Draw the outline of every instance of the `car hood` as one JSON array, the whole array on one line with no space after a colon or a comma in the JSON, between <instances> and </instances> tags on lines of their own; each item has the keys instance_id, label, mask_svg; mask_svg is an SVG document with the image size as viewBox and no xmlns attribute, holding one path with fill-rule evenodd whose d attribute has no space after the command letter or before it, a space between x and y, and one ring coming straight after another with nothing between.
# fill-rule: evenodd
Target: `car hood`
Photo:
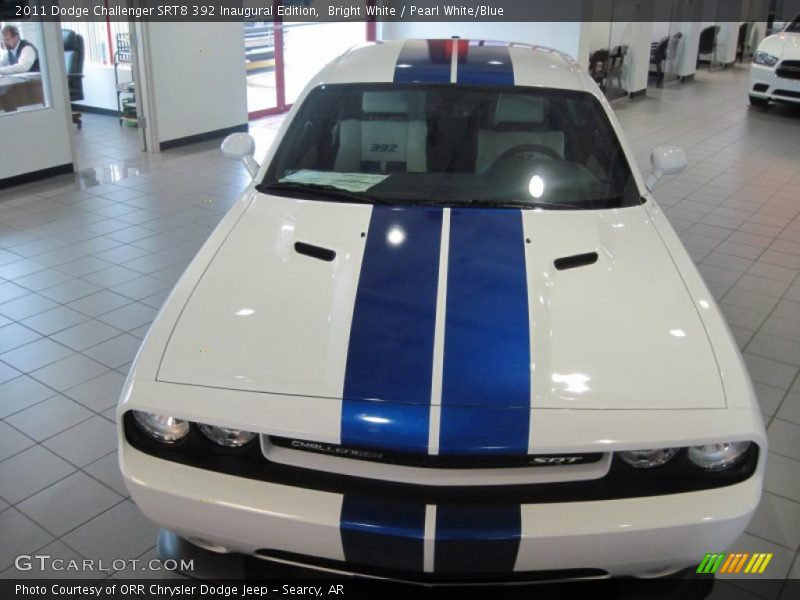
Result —
<instances>
[{"instance_id":1,"label":"car hood","mask_svg":"<svg viewBox=\"0 0 800 600\"><path fill-rule=\"evenodd\" d=\"M596 211L540 211L501 209L412 207L402 208L303 200L257 194L208 264L174 326L159 366L158 381L294 396L393 402L428 408L442 404L520 408L635 409L716 408L726 406L719 371L704 325L677 269L643 207Z\"/></svg>"},{"instance_id":2,"label":"car hood","mask_svg":"<svg viewBox=\"0 0 800 600\"><path fill-rule=\"evenodd\" d=\"M758 50L778 57L782 60L800 60L800 34L792 33L778 33L764 39L759 45Z\"/></svg>"}]
</instances>

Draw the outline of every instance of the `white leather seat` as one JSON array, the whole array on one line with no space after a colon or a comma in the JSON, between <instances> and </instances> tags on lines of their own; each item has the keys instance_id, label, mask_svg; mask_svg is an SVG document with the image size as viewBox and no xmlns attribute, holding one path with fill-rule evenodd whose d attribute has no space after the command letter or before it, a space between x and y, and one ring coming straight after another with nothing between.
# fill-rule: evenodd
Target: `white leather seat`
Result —
<instances>
[{"instance_id":1,"label":"white leather seat","mask_svg":"<svg viewBox=\"0 0 800 600\"><path fill-rule=\"evenodd\" d=\"M491 121L491 129L479 129L476 162L476 172L483 172L503 153L513 147L526 144L534 144L547 147L562 157L564 156L564 135L562 131L550 129L545 118L544 98L511 94L500 94Z\"/></svg>"},{"instance_id":2,"label":"white leather seat","mask_svg":"<svg viewBox=\"0 0 800 600\"><path fill-rule=\"evenodd\" d=\"M421 117L420 101L425 99L419 92L382 92L364 92L362 99L362 118L343 120L339 128L339 146L335 162L335 170L342 172L426 172L427 123Z\"/></svg>"}]
</instances>

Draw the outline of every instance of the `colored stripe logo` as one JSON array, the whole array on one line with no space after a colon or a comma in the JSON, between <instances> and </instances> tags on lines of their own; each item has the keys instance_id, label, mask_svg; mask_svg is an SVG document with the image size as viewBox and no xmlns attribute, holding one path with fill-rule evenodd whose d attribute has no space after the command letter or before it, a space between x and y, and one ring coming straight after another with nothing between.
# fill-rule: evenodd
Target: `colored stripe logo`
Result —
<instances>
[{"instance_id":1,"label":"colored stripe logo","mask_svg":"<svg viewBox=\"0 0 800 600\"><path fill-rule=\"evenodd\" d=\"M401 502L355 495L344 495L340 518L340 531L345 560L352 564L368 567L417 572L434 572L440 574L508 573L514 571L521 538L521 506L512 504L486 505L427 505L416 502Z\"/></svg>"},{"instance_id":2,"label":"colored stripe logo","mask_svg":"<svg viewBox=\"0 0 800 600\"><path fill-rule=\"evenodd\" d=\"M409 41L405 42L398 56L395 66L394 83L449 83L451 79L451 65L453 44L452 40L429 40L425 41Z\"/></svg>"},{"instance_id":3,"label":"colored stripe logo","mask_svg":"<svg viewBox=\"0 0 800 600\"><path fill-rule=\"evenodd\" d=\"M695 572L697 573L708 574L760 574L764 573L773 556L773 553L707 553Z\"/></svg>"},{"instance_id":4,"label":"colored stripe logo","mask_svg":"<svg viewBox=\"0 0 800 600\"><path fill-rule=\"evenodd\" d=\"M520 210L492 209L449 209L449 227L445 228L443 208L394 208L375 206L372 213L353 313L345 375L341 420L341 444L403 452L436 453L444 455L493 454L528 454L530 423L531 358L528 295L522 215ZM434 369L441 370L441 399L432 411ZM443 340L436 342L437 307L444 310ZM439 277L445 277L446 293L439 297ZM433 360L436 344L442 344L440 363Z\"/></svg>"},{"instance_id":5,"label":"colored stripe logo","mask_svg":"<svg viewBox=\"0 0 800 600\"><path fill-rule=\"evenodd\" d=\"M466 58L459 57L459 61L457 69L457 83L464 84L487 85L514 85L514 73L508 46L481 42L470 41L466 51Z\"/></svg>"},{"instance_id":6,"label":"colored stripe logo","mask_svg":"<svg viewBox=\"0 0 800 600\"><path fill-rule=\"evenodd\" d=\"M413 40L405 42L399 54L395 66L394 83L450 83L453 75L453 52L456 52L456 82L461 84L514 86L514 72L508 45L483 41L473 41L458 39L440 39L423 41Z\"/></svg>"},{"instance_id":7,"label":"colored stripe logo","mask_svg":"<svg viewBox=\"0 0 800 600\"><path fill-rule=\"evenodd\" d=\"M348 563L375 567L423 572L425 511L425 504L397 503L346 495L343 500L340 521L340 529L345 559Z\"/></svg>"},{"instance_id":8,"label":"colored stripe logo","mask_svg":"<svg viewBox=\"0 0 800 600\"><path fill-rule=\"evenodd\" d=\"M476 506L440 505L436 511L434 570L441 573L485 573L512 572L515 567L521 536L521 509L519 505L480 505Z\"/></svg>"},{"instance_id":9,"label":"colored stripe logo","mask_svg":"<svg viewBox=\"0 0 800 600\"><path fill-rule=\"evenodd\" d=\"M531 373L530 372L530 336L527 282L522 215L520 210L488 209L451 209L447 297L439 447L440 454L528 454Z\"/></svg>"},{"instance_id":10,"label":"colored stripe logo","mask_svg":"<svg viewBox=\"0 0 800 600\"><path fill-rule=\"evenodd\" d=\"M353 314L346 367L341 422L341 444L426 453L428 448L429 411L433 365L434 335L443 208L395 208L376 205L372 211Z\"/></svg>"}]
</instances>

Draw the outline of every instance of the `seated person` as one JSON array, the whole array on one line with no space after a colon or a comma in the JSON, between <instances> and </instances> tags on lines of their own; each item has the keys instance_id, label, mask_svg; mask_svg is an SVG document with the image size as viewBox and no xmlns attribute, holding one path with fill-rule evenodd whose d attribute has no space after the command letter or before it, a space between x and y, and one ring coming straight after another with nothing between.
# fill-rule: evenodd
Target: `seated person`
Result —
<instances>
[{"instance_id":1,"label":"seated person","mask_svg":"<svg viewBox=\"0 0 800 600\"><path fill-rule=\"evenodd\" d=\"M0 75L4 75L34 72L39 72L38 50L27 40L21 39L19 29L13 25L6 25L1 29L3 47L4 51L0 52Z\"/></svg>"}]
</instances>

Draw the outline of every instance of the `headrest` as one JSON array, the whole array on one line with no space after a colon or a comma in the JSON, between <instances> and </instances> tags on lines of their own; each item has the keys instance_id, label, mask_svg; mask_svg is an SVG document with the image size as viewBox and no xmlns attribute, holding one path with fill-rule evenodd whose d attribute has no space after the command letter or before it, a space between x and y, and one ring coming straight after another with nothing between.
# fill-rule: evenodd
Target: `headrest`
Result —
<instances>
[{"instance_id":1,"label":"headrest","mask_svg":"<svg viewBox=\"0 0 800 600\"><path fill-rule=\"evenodd\" d=\"M403 92L382 92L364 92L362 98L362 109L365 114L409 114L409 99L407 94Z\"/></svg>"},{"instance_id":2,"label":"headrest","mask_svg":"<svg viewBox=\"0 0 800 600\"><path fill-rule=\"evenodd\" d=\"M65 51L78 51L80 42L80 37L75 31L67 29L62 29L62 38L63 46Z\"/></svg>"},{"instance_id":3,"label":"headrest","mask_svg":"<svg viewBox=\"0 0 800 600\"><path fill-rule=\"evenodd\" d=\"M544 122L544 99L540 98L515 94L500 94L496 106L494 117L494 125L505 122L538 124Z\"/></svg>"}]
</instances>

